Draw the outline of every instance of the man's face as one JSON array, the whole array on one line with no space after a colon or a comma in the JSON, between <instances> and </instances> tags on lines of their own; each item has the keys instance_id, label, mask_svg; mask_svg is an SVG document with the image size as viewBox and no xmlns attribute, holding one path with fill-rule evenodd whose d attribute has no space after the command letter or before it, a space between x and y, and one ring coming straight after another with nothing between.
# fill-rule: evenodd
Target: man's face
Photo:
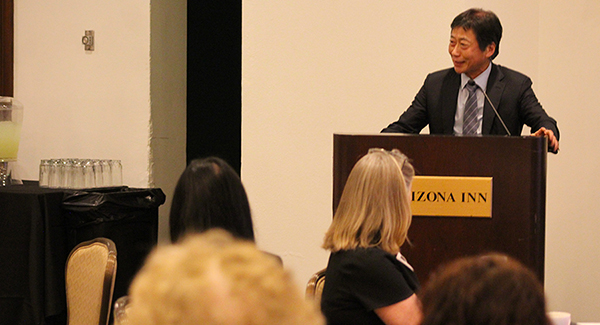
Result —
<instances>
[{"instance_id":1,"label":"man's face","mask_svg":"<svg viewBox=\"0 0 600 325\"><path fill-rule=\"evenodd\" d=\"M493 54L495 50L495 43L489 44L483 52L481 50L477 41L476 36L472 29L465 30L463 27L457 27L453 29L452 28L449 46L449 52L453 62L454 68L457 73L464 73L468 76L473 79L482 73L487 68L490 61L489 59Z\"/></svg>"}]
</instances>

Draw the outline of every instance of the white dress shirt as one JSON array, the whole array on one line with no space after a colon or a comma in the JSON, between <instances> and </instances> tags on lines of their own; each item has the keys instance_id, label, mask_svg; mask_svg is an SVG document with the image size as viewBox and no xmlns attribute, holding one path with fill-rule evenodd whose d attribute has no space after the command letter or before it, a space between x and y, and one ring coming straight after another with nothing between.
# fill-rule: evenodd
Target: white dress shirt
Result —
<instances>
[{"instance_id":1,"label":"white dress shirt","mask_svg":"<svg viewBox=\"0 0 600 325\"><path fill-rule=\"evenodd\" d=\"M470 79L466 74L462 73L461 76L461 85L459 89L457 104L457 108L455 116L454 131L454 135L463 135L463 118L465 107L469 92L466 88L466 84ZM477 121L478 123L477 134L482 134L483 109L485 100L483 92L485 92L492 66L491 61L486 70L474 79L474 81L480 88L476 89L477 103Z\"/></svg>"}]
</instances>

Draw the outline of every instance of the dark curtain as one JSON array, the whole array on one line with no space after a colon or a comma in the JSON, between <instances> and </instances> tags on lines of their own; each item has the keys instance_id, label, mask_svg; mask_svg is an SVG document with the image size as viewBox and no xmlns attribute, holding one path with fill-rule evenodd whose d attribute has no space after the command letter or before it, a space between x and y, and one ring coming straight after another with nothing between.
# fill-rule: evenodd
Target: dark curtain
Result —
<instances>
[{"instance_id":1,"label":"dark curtain","mask_svg":"<svg viewBox=\"0 0 600 325\"><path fill-rule=\"evenodd\" d=\"M224 159L239 173L241 165L241 71L242 57L241 48L242 0L208 0L206 1L188 1L187 89L187 163L193 159L214 155Z\"/></svg>"},{"instance_id":2,"label":"dark curtain","mask_svg":"<svg viewBox=\"0 0 600 325\"><path fill-rule=\"evenodd\" d=\"M14 9L14 4L13 0L0 0L0 96L13 96L13 78L14 80L13 71L14 71L13 66L14 44L13 40L14 36L14 25L13 21Z\"/></svg>"}]
</instances>

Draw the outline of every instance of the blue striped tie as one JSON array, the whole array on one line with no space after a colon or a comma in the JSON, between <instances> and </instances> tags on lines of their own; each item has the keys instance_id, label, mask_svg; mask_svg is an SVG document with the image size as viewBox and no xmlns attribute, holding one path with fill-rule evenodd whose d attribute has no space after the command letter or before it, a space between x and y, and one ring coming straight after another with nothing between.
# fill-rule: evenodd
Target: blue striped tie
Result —
<instances>
[{"instance_id":1,"label":"blue striped tie","mask_svg":"<svg viewBox=\"0 0 600 325\"><path fill-rule=\"evenodd\" d=\"M466 101L465 106L463 118L463 135L476 135L478 127L477 112L478 112L476 91L478 87L476 83L472 79L467 82L466 87L469 93L468 97Z\"/></svg>"}]
</instances>

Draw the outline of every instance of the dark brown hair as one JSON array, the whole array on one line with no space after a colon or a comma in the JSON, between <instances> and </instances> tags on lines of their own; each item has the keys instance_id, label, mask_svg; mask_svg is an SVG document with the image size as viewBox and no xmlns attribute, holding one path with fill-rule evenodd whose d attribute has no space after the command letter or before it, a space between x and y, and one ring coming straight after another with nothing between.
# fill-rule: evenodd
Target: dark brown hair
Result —
<instances>
[{"instance_id":1,"label":"dark brown hair","mask_svg":"<svg viewBox=\"0 0 600 325\"><path fill-rule=\"evenodd\" d=\"M424 316L422 325L547 325L551 324L547 316L545 296L542 285L532 271L528 269L516 260L504 255L495 254L459 259L439 269L430 279L420 294Z\"/></svg>"}]
</instances>

